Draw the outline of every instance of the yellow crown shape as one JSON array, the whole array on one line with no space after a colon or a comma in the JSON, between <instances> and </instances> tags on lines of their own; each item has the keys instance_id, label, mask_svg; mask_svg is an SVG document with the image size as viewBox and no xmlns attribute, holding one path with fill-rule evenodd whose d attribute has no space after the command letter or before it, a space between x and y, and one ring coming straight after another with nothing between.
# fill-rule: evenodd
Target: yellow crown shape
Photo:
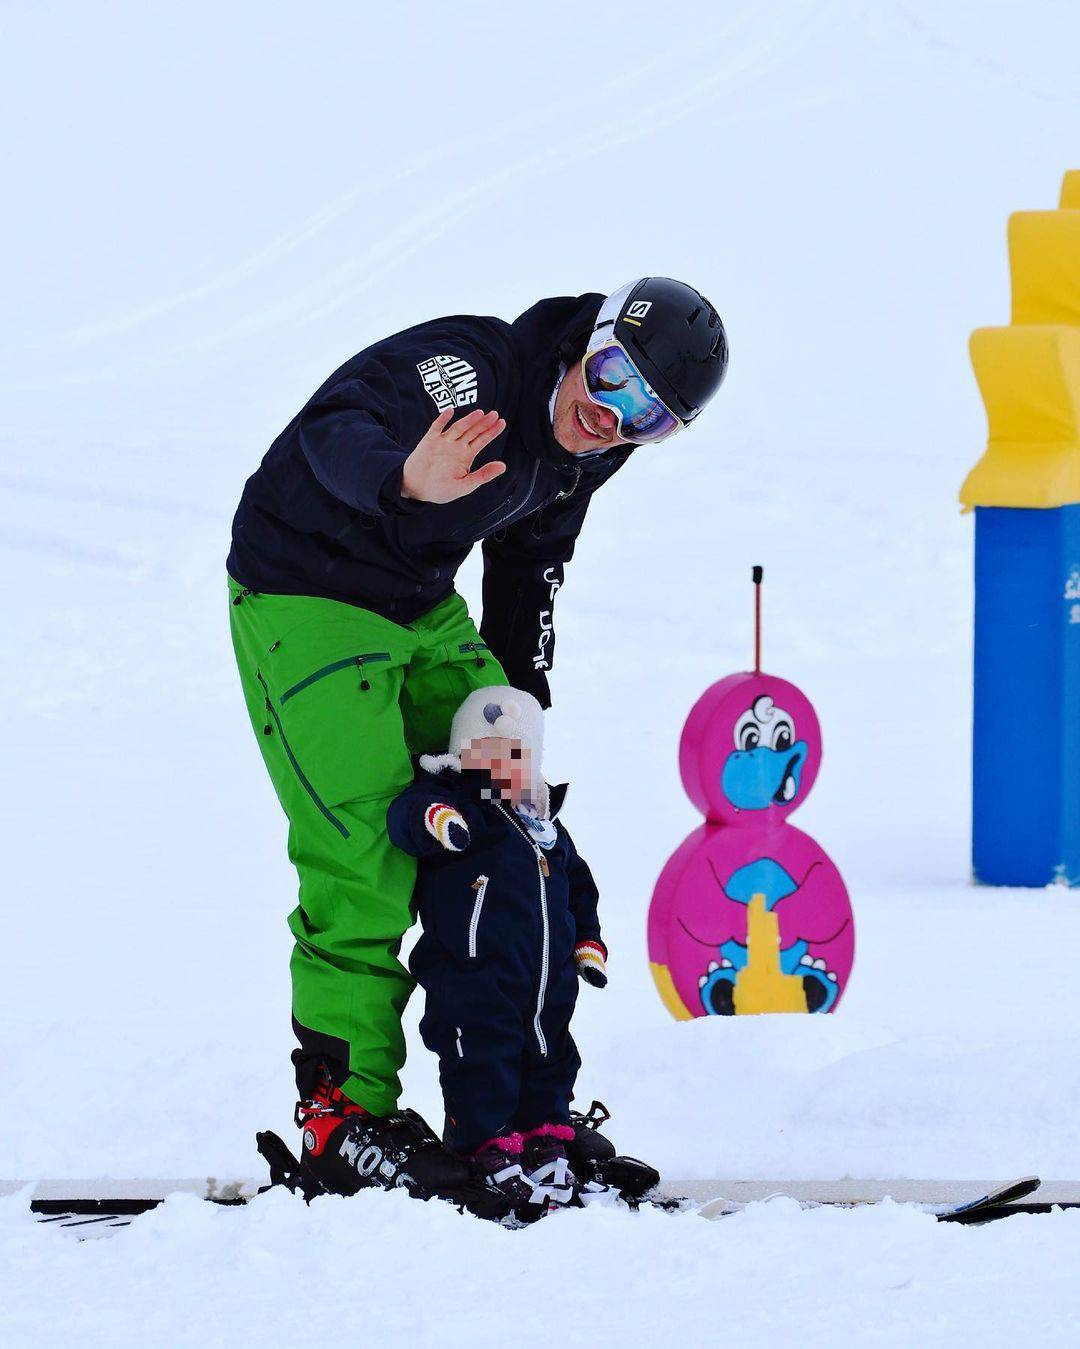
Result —
<instances>
[{"instance_id":1,"label":"yellow crown shape","mask_svg":"<svg viewBox=\"0 0 1080 1349\"><path fill-rule=\"evenodd\" d=\"M1080 209L1060 209L1051 211L1026 211L1014 213L1010 218L1008 231L1012 292L1012 324L1080 324ZM1080 181L1068 192L1080 198ZM1068 174L1065 182L1074 177L1080 180L1080 174Z\"/></svg>"},{"instance_id":2,"label":"yellow crown shape","mask_svg":"<svg viewBox=\"0 0 1080 1349\"><path fill-rule=\"evenodd\" d=\"M970 341L971 358L988 415L989 441L986 452L965 479L961 492L962 505L1046 508L1080 502L1080 327L1063 324L1025 324L975 330Z\"/></svg>"},{"instance_id":3,"label":"yellow crown shape","mask_svg":"<svg viewBox=\"0 0 1080 1349\"><path fill-rule=\"evenodd\" d=\"M1080 209L1080 170L1066 171L1063 180L1059 204L1061 209Z\"/></svg>"}]
</instances>

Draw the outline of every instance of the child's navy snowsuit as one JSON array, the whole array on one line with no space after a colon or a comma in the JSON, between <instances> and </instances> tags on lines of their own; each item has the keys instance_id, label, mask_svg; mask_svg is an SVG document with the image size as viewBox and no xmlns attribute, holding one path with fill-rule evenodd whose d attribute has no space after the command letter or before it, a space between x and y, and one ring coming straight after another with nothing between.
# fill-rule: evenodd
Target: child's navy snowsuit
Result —
<instances>
[{"instance_id":1,"label":"child's navy snowsuit","mask_svg":"<svg viewBox=\"0 0 1080 1349\"><path fill-rule=\"evenodd\" d=\"M484 800L461 774L448 767L434 775L425 772L388 807L389 838L399 847L420 858L416 894L423 931L410 960L410 969L427 996L420 1028L424 1043L438 1055L447 1118L445 1140L457 1152L470 1153L490 1139L549 1123L566 1124L580 1058L568 1028L578 992L574 943L585 940L600 941L596 885L561 822L550 848L541 848L510 805ZM452 806L467 821L470 844L463 852L447 852L425 828L425 811L436 802ZM553 816L566 789L552 788Z\"/></svg>"}]
</instances>

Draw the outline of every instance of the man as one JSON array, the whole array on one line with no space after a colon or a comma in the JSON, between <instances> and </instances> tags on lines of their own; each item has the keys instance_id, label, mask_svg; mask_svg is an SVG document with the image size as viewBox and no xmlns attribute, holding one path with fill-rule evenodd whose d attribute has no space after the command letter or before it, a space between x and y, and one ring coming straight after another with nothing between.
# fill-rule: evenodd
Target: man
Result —
<instances>
[{"instance_id":1,"label":"man","mask_svg":"<svg viewBox=\"0 0 1080 1349\"><path fill-rule=\"evenodd\" d=\"M228 566L233 641L247 703L269 773L290 822L288 850L300 876L299 904L288 920L296 941L291 964L299 1119L324 1123L304 1130L305 1161L313 1165L333 1126L362 1114L370 1138L393 1128L405 1050L400 1020L413 985L398 956L409 925L416 860L391 846L386 831L386 806L412 779L411 755L446 746L452 713L474 688L510 681L550 706L547 676L554 654L553 604L593 492L624 465L636 445L655 445L694 419L722 382L728 360L725 330L713 306L691 286L647 276L612 294L541 300L512 324L490 317L460 316L432 320L372 345L337 370L276 440L246 486L235 517ZM484 541L483 621L478 632L454 586L454 575L474 544Z\"/></svg>"}]
</instances>

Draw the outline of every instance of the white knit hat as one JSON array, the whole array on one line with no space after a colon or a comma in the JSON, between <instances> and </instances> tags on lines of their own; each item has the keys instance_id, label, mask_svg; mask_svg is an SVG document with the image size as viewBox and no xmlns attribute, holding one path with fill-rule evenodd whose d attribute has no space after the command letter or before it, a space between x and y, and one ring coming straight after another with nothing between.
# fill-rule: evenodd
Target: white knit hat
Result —
<instances>
[{"instance_id":1,"label":"white knit hat","mask_svg":"<svg viewBox=\"0 0 1080 1349\"><path fill-rule=\"evenodd\" d=\"M539 772L543 746L543 710L536 698L527 692L505 686L491 686L473 691L459 707L452 720L449 750L453 754L459 754L472 740L488 737L502 737L517 740L531 750L534 771Z\"/></svg>"}]
</instances>

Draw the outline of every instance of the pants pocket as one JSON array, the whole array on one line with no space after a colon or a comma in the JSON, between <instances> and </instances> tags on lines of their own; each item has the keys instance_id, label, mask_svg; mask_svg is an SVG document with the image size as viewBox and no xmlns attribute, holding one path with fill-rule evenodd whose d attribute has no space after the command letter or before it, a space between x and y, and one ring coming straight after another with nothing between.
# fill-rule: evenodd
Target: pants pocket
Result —
<instances>
[{"instance_id":1,"label":"pants pocket","mask_svg":"<svg viewBox=\"0 0 1080 1349\"><path fill-rule=\"evenodd\" d=\"M369 691L371 686L366 667L374 667L391 660L391 654L386 651L375 651L346 656L331 662L318 668L289 687L279 696L282 705L318 682L345 670L358 670L360 691Z\"/></svg>"},{"instance_id":2,"label":"pants pocket","mask_svg":"<svg viewBox=\"0 0 1080 1349\"><path fill-rule=\"evenodd\" d=\"M375 647L329 650L301 664L294 656L272 669L268 694L283 734L318 795L331 811L348 803L389 798L404 788L412 778L399 701L403 670L391 650Z\"/></svg>"},{"instance_id":3,"label":"pants pocket","mask_svg":"<svg viewBox=\"0 0 1080 1349\"><path fill-rule=\"evenodd\" d=\"M285 733L280 716L274 704L262 674L258 673L257 678L264 692L266 712L270 719L267 728L273 727L276 731L284 754L300 786L326 821L346 839L351 835L344 821L331 811L302 768Z\"/></svg>"}]
</instances>

